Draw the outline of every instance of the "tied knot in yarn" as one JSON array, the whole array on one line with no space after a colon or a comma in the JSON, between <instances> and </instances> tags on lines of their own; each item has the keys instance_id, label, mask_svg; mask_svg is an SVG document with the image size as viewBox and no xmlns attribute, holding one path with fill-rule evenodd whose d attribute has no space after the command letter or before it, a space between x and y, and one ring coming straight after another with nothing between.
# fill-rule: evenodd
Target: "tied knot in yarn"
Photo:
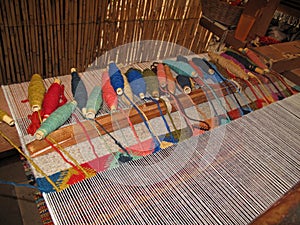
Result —
<instances>
[{"instance_id":1,"label":"tied knot in yarn","mask_svg":"<svg viewBox=\"0 0 300 225\"><path fill-rule=\"evenodd\" d=\"M33 112L41 110L45 92L46 92L46 89L43 82L41 75L37 74L33 74L28 87L28 97L29 103Z\"/></svg>"},{"instance_id":2,"label":"tied knot in yarn","mask_svg":"<svg viewBox=\"0 0 300 225\"><path fill-rule=\"evenodd\" d=\"M102 75L102 96L103 100L109 108L111 111L115 111L117 108L118 103L118 99L117 95L112 86L110 82L109 74L106 70Z\"/></svg>"},{"instance_id":3,"label":"tied knot in yarn","mask_svg":"<svg viewBox=\"0 0 300 225\"><path fill-rule=\"evenodd\" d=\"M167 84L167 88L170 93L174 94L176 89L176 82L175 78L174 78L169 66L168 65L164 65L165 72L166 74Z\"/></svg>"},{"instance_id":4,"label":"tied knot in yarn","mask_svg":"<svg viewBox=\"0 0 300 225\"><path fill-rule=\"evenodd\" d=\"M159 97L159 85L157 77L155 73L151 70L147 68L143 72L143 76L146 82L147 86L147 90L153 98L158 99Z\"/></svg>"},{"instance_id":5,"label":"tied knot in yarn","mask_svg":"<svg viewBox=\"0 0 300 225\"><path fill-rule=\"evenodd\" d=\"M61 106L67 102L67 100L65 96L64 95L64 85L61 85L61 81L58 79L57 78L51 86L50 86L44 97L43 106L43 119L45 119L60 106Z\"/></svg>"},{"instance_id":6,"label":"tied knot in yarn","mask_svg":"<svg viewBox=\"0 0 300 225\"><path fill-rule=\"evenodd\" d=\"M125 74L132 90L133 94L140 97L142 100L145 96L146 92L146 83L140 70L134 68L130 68Z\"/></svg>"},{"instance_id":7,"label":"tied knot in yarn","mask_svg":"<svg viewBox=\"0 0 300 225\"><path fill-rule=\"evenodd\" d=\"M88 99L86 107L86 112L85 116L90 119L94 119L102 104L102 91L100 86L95 86L91 92Z\"/></svg>"},{"instance_id":8,"label":"tied knot in yarn","mask_svg":"<svg viewBox=\"0 0 300 225\"><path fill-rule=\"evenodd\" d=\"M67 103L55 110L48 118L48 119L43 122L42 123L40 127L35 133L35 135L36 139L40 140L44 138L49 134L57 129L61 126L67 121L74 111L77 106L77 102L76 101L72 101L72 102Z\"/></svg>"},{"instance_id":9,"label":"tied knot in yarn","mask_svg":"<svg viewBox=\"0 0 300 225\"><path fill-rule=\"evenodd\" d=\"M86 88L82 80L77 72L74 68L72 68L71 77L72 75L71 83L71 87L73 96L78 105L78 108L84 111L84 107L85 107L87 102L88 96Z\"/></svg>"},{"instance_id":10,"label":"tied knot in yarn","mask_svg":"<svg viewBox=\"0 0 300 225\"><path fill-rule=\"evenodd\" d=\"M112 63L109 63L109 68L108 70L111 84L113 88L117 94L117 95L121 95L123 94L124 84L124 79L121 72L117 66L114 62L110 62Z\"/></svg>"},{"instance_id":11,"label":"tied knot in yarn","mask_svg":"<svg viewBox=\"0 0 300 225\"><path fill-rule=\"evenodd\" d=\"M13 126L15 122L8 114L8 113L0 109L0 121L7 123L9 126Z\"/></svg>"}]
</instances>

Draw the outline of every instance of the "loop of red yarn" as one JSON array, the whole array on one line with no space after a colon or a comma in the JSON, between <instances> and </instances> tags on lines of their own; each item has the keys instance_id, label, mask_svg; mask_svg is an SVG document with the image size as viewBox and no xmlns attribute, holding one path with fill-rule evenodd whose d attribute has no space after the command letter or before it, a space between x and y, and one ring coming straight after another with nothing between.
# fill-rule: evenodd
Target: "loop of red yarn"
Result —
<instances>
[{"instance_id":1,"label":"loop of red yarn","mask_svg":"<svg viewBox=\"0 0 300 225\"><path fill-rule=\"evenodd\" d=\"M53 83L49 88L47 92L44 97L43 106L43 119L47 118L47 117L59 107L66 103L67 101L66 97L64 95L64 86L57 83Z\"/></svg>"},{"instance_id":2,"label":"loop of red yarn","mask_svg":"<svg viewBox=\"0 0 300 225\"><path fill-rule=\"evenodd\" d=\"M31 124L29 125L27 129L27 133L31 135L34 135L37 129L40 127L41 123L39 115L39 113L40 113L42 112L36 111L31 114L33 115L28 115L28 120L29 118L31 120Z\"/></svg>"},{"instance_id":3,"label":"loop of red yarn","mask_svg":"<svg viewBox=\"0 0 300 225\"><path fill-rule=\"evenodd\" d=\"M109 74L106 70L102 75L102 94L103 100L107 105L110 109L113 109L113 107L117 108L118 103L118 99L117 95L112 86L110 82Z\"/></svg>"}]
</instances>

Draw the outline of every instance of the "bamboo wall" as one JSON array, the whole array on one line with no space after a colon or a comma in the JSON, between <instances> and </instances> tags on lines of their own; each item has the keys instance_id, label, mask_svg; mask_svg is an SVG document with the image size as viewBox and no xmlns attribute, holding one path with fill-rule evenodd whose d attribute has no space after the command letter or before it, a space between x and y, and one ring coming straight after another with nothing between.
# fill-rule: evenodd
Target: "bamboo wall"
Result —
<instances>
[{"instance_id":1,"label":"bamboo wall","mask_svg":"<svg viewBox=\"0 0 300 225\"><path fill-rule=\"evenodd\" d=\"M83 0L79 1L73 0L2 0L0 6L0 27L1 31L0 42L0 64L1 84L8 84L30 80L33 73L40 73L44 78L62 75L70 74L70 67L76 67L80 71L84 71L98 57L118 46L135 41L144 40L162 40L178 44L197 53L203 52L206 48L210 33L198 24L201 14L201 0L122 0ZM131 55L129 51L124 60ZM104 57L104 61L110 60Z\"/></svg>"}]
</instances>

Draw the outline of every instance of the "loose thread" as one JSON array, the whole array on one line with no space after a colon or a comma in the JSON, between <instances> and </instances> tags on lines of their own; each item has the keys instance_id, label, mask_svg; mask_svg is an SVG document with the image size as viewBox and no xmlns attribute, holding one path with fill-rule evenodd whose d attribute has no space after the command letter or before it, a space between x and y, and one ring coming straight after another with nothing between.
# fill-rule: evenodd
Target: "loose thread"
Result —
<instances>
[{"instance_id":1,"label":"loose thread","mask_svg":"<svg viewBox=\"0 0 300 225\"><path fill-rule=\"evenodd\" d=\"M84 172L83 173L87 178L90 177L91 177L82 166L78 163L76 159L69 154L63 147L52 138L48 136L49 137L45 138L46 141L56 152L60 153L59 154L65 162L69 164L80 173ZM65 154L70 160L74 162L74 163L71 162L67 160L63 154ZM57 146L57 147L54 145L55 143Z\"/></svg>"},{"instance_id":2,"label":"loose thread","mask_svg":"<svg viewBox=\"0 0 300 225\"><path fill-rule=\"evenodd\" d=\"M147 117L142 110L140 110L138 106L128 98L126 94L125 95L125 96L134 108L135 108L142 119L147 128L151 135L153 139L157 141L159 144L160 146L161 144L161 142L157 135L154 134L154 130L151 125L150 122Z\"/></svg>"},{"instance_id":3,"label":"loose thread","mask_svg":"<svg viewBox=\"0 0 300 225\"><path fill-rule=\"evenodd\" d=\"M143 149L143 147L141 142L136 131L132 122L131 121L129 116L127 116L122 108L119 108L119 109L121 112L126 118L128 122L128 124L129 124L134 135L136 140L138 143L142 151Z\"/></svg>"},{"instance_id":4,"label":"loose thread","mask_svg":"<svg viewBox=\"0 0 300 225\"><path fill-rule=\"evenodd\" d=\"M175 142L175 140L170 128L165 118L159 103L157 100L151 97L147 97L146 99L145 97L145 100L149 100L154 102L157 106L161 116L163 120L167 130L171 137L173 142Z\"/></svg>"},{"instance_id":5,"label":"loose thread","mask_svg":"<svg viewBox=\"0 0 300 225\"><path fill-rule=\"evenodd\" d=\"M250 107L248 105L248 110L246 110L244 109L239 101L236 96L234 91L233 91L231 86L229 86L229 89L225 83L226 79L228 81L219 71L216 66L216 65L211 64L211 63L204 59L203 61L207 64L208 67L214 71L217 76L221 79L221 82L222 86L226 88L227 93L231 96L230 94L232 94L234 98L235 101L234 101L237 105L242 116L252 111ZM231 83L230 80L229 82Z\"/></svg>"},{"instance_id":6,"label":"loose thread","mask_svg":"<svg viewBox=\"0 0 300 225\"><path fill-rule=\"evenodd\" d=\"M7 141L8 141L10 145L16 149L26 160L30 162L30 163L35 169L35 170L43 176L44 176L47 181L51 184L54 189L58 192L60 191L60 188L56 186L56 185L48 176L36 163L21 150L14 142L1 131L0 130L0 135Z\"/></svg>"},{"instance_id":7,"label":"loose thread","mask_svg":"<svg viewBox=\"0 0 300 225\"><path fill-rule=\"evenodd\" d=\"M167 110L167 114L171 122L176 134L176 137L179 137L180 133L178 129L177 129L173 119L170 112L168 111L170 110ZM164 99L162 98L159 99L163 102L163 103L165 106L165 108L168 108L166 103Z\"/></svg>"},{"instance_id":8,"label":"loose thread","mask_svg":"<svg viewBox=\"0 0 300 225\"><path fill-rule=\"evenodd\" d=\"M198 77L194 78L195 82L199 84L204 84L204 86L202 86L202 89L207 97L209 96L207 92L203 87L207 87L210 91L214 97L215 99L221 107L224 112L225 112L226 118L229 122L231 120L229 116L227 111L222 104L219 98L216 94L214 90L206 83L204 79L202 79L198 74ZM201 69L201 68L196 65L193 61L190 61L190 65L196 70L196 73L199 69L204 75L204 73ZM218 114L213 104L208 97L208 102L210 102L210 103L213 108L213 110L215 114L218 118ZM200 83L199 81L200 79Z\"/></svg>"},{"instance_id":9,"label":"loose thread","mask_svg":"<svg viewBox=\"0 0 300 225\"><path fill-rule=\"evenodd\" d=\"M126 148L123 147L121 143L110 134L111 133L107 131L102 124L100 124L97 120L93 119L89 119L92 120L108 135L113 141L114 139L115 144L123 150L127 155L127 156L122 155L121 158L117 159L120 161L123 162L131 161L132 159L132 158L126 149Z\"/></svg>"},{"instance_id":10,"label":"loose thread","mask_svg":"<svg viewBox=\"0 0 300 225\"><path fill-rule=\"evenodd\" d=\"M83 124L76 115L77 114L72 114L72 115L75 119L77 124L79 124L83 131L92 149L92 151L94 155L98 160L99 158L99 157L95 150L95 148L91 140L90 136L89 136L87 131L84 125Z\"/></svg>"}]
</instances>

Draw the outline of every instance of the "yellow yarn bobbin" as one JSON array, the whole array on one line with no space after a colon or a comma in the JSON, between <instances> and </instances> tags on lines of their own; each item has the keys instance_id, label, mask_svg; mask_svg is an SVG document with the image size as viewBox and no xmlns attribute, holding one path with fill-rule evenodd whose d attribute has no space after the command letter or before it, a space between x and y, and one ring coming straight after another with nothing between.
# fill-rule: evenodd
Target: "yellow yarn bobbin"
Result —
<instances>
[{"instance_id":1,"label":"yellow yarn bobbin","mask_svg":"<svg viewBox=\"0 0 300 225\"><path fill-rule=\"evenodd\" d=\"M15 121L4 111L0 109L0 121L4 122L11 126L13 126L15 123Z\"/></svg>"},{"instance_id":2,"label":"yellow yarn bobbin","mask_svg":"<svg viewBox=\"0 0 300 225\"><path fill-rule=\"evenodd\" d=\"M29 103L33 112L41 110L45 92L46 92L46 89L43 82L41 75L37 74L33 74L33 75L29 84L28 91L28 97Z\"/></svg>"}]
</instances>

